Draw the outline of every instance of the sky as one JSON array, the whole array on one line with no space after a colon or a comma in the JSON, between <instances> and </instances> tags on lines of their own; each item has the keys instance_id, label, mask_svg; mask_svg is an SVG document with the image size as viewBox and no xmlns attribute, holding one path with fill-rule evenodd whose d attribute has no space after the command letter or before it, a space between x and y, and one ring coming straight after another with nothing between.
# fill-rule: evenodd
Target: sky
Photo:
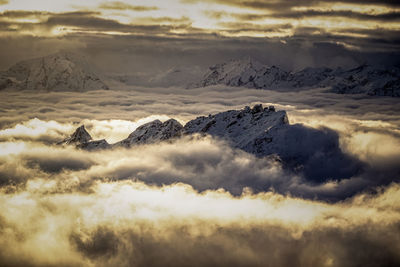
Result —
<instances>
[{"instance_id":1,"label":"sky","mask_svg":"<svg viewBox=\"0 0 400 267\"><path fill-rule=\"evenodd\" d=\"M286 0L264 1L184 0L152 1L47 1L11 0L0 2L0 46L3 60L0 64L0 68L6 68L19 60L43 55L64 49L77 51L91 57L99 68L108 72L128 73L141 71L145 72L190 65L208 66L232 58L251 56L271 65L277 65L290 70L295 70L310 66L342 66L346 67L369 62L373 64L394 64L398 62L400 19L400 5L398 1L363 1L355 0L333 1L292 1ZM108 65L102 64L107 59Z\"/></svg>"}]
</instances>

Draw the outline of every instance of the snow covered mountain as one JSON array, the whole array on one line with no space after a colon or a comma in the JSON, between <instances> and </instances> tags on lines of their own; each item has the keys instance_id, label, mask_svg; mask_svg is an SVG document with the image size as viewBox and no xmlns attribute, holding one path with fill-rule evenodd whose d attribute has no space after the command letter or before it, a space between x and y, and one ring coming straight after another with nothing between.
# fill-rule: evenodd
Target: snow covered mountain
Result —
<instances>
[{"instance_id":1,"label":"snow covered mountain","mask_svg":"<svg viewBox=\"0 0 400 267\"><path fill-rule=\"evenodd\" d=\"M277 156L281 159L285 166L293 170L297 170L303 173L311 180L316 181L328 175L332 179L337 179L353 175L356 170L360 169L360 164L350 157L342 152L340 148L338 135L334 131L327 129L317 129L306 127L300 124L289 124L288 118L285 111L275 111L274 107L263 108L262 105L257 105L252 108L248 107L242 110L233 110L216 114L206 117L200 117L188 122L184 128L185 134L204 133L227 140L233 147L238 148L260 157L271 155Z\"/></svg>"},{"instance_id":2,"label":"snow covered mountain","mask_svg":"<svg viewBox=\"0 0 400 267\"><path fill-rule=\"evenodd\" d=\"M280 86L281 81L287 80L288 73L275 66L269 67L251 59L249 58L243 60L232 60L226 63L218 64L209 68L209 71L206 73L201 81L195 84L195 87L203 87L211 85L224 84L230 86L242 86L252 88L275 88Z\"/></svg>"},{"instance_id":3,"label":"snow covered mountain","mask_svg":"<svg viewBox=\"0 0 400 267\"><path fill-rule=\"evenodd\" d=\"M231 86L240 86L258 89L285 90L293 90L326 87L328 91L343 94L363 94L383 96L391 96L400 97L400 69L396 67L387 68L380 66L376 66L362 65L356 68L348 70L344 70L340 68L333 70L329 68L306 68L297 72L288 72L275 66L269 67L251 59L235 60L213 66L209 70L199 82L195 83L194 87L202 87L221 84Z\"/></svg>"},{"instance_id":4,"label":"snow covered mountain","mask_svg":"<svg viewBox=\"0 0 400 267\"><path fill-rule=\"evenodd\" d=\"M227 141L232 147L240 149L259 157L272 156L280 159L287 168L303 173L311 180L316 182L323 177L327 179L338 179L351 176L360 168L361 164L340 150L338 135L334 131L327 129L317 129L306 127L300 124L289 124L288 118L285 111L276 111L272 106L265 108L261 105L256 105L252 108L246 107L241 110L231 110L213 115L199 117L190 121L183 127L180 123L173 119L163 122L156 120L140 126L125 139L110 146L105 140L91 141L82 126L69 138L63 141L64 144L74 144L79 148L88 150L123 147L130 148L135 146L173 140L184 135L201 134L207 134Z\"/></svg>"},{"instance_id":5,"label":"snow covered mountain","mask_svg":"<svg viewBox=\"0 0 400 267\"><path fill-rule=\"evenodd\" d=\"M92 90L109 89L107 85L96 75L93 69L81 56L66 52L62 52L39 58L23 61L16 64L4 72L0 74L0 89L14 88L26 90L64 91L76 91L78 92Z\"/></svg>"}]
</instances>

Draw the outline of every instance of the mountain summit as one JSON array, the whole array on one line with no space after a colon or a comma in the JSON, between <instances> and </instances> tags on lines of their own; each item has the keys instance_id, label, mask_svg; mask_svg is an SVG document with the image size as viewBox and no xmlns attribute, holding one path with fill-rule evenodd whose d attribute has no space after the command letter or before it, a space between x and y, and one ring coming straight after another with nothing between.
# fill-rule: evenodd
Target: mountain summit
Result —
<instances>
[{"instance_id":1,"label":"mountain summit","mask_svg":"<svg viewBox=\"0 0 400 267\"><path fill-rule=\"evenodd\" d=\"M101 81L99 77L95 73L92 67L83 57L69 52L62 52L43 57L19 62L0 75L0 89L15 88L25 90L63 91L75 91L80 92L92 90L109 89L107 85Z\"/></svg>"},{"instance_id":2,"label":"mountain summit","mask_svg":"<svg viewBox=\"0 0 400 267\"><path fill-rule=\"evenodd\" d=\"M278 86L280 82L286 80L289 73L275 66L269 67L249 58L242 60L234 60L224 63L215 65L209 68L209 71L204 76L202 80L195 85L195 87L203 87L211 85L222 84L233 86L242 86L252 88L261 88L274 87Z\"/></svg>"},{"instance_id":3,"label":"mountain summit","mask_svg":"<svg viewBox=\"0 0 400 267\"><path fill-rule=\"evenodd\" d=\"M86 143L93 139L92 138L91 136L86 130L84 125L81 125L81 126L77 128L73 134L69 137L60 142L59 144L65 144L67 145L74 144L76 145Z\"/></svg>"}]
</instances>

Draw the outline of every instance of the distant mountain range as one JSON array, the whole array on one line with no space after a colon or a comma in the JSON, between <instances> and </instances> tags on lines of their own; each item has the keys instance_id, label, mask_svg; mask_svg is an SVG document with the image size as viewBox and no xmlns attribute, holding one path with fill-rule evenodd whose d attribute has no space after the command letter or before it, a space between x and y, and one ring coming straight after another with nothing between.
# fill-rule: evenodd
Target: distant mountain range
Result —
<instances>
[{"instance_id":1,"label":"distant mountain range","mask_svg":"<svg viewBox=\"0 0 400 267\"><path fill-rule=\"evenodd\" d=\"M329 91L342 94L352 94L361 93L371 95L400 97L400 68L394 67L389 69L381 66L362 65L356 68L345 70L339 68L335 69L325 68L306 68L297 72L288 72L276 66L270 67L250 59L244 60L234 60L210 67L209 70L199 82L195 83L193 87L202 87L221 84L231 86L241 86L249 88L277 90L293 90L326 87Z\"/></svg>"},{"instance_id":2,"label":"distant mountain range","mask_svg":"<svg viewBox=\"0 0 400 267\"><path fill-rule=\"evenodd\" d=\"M80 149L89 150L124 148L133 149L139 145L152 144L162 142L171 142L183 136L196 134L213 136L227 141L232 147L240 149L260 157L271 156L280 161L288 168L302 172L311 180L317 180L323 177L331 179L337 179L351 176L360 168L361 164L341 151L337 134L329 129L317 129L306 127L300 124L289 124L288 118L285 111L276 111L272 106L265 108L261 105L256 105L252 108L246 107L241 110L231 110L213 115L199 117L186 123L184 126L174 119L163 122L156 120L140 126L125 139L114 144L109 144L104 140L93 141L90 135L82 125L72 135L58 144L73 145Z\"/></svg>"},{"instance_id":3,"label":"distant mountain range","mask_svg":"<svg viewBox=\"0 0 400 267\"><path fill-rule=\"evenodd\" d=\"M203 75L201 68L195 66L188 68L173 68L163 73L148 75L133 75L112 76L116 81L131 85L161 87L171 87L198 88L215 85L223 85L256 89L263 89L285 91L294 91L316 88L326 88L327 91L342 94L366 94L371 95L400 97L400 68L364 65L351 69L345 70L341 68L332 69L328 68L308 68L295 72L288 72L276 66L268 66L248 58L243 60L233 60L212 66ZM59 91L71 91L82 92L90 90L110 89L99 77L92 66L81 56L70 53L63 52L40 58L23 61L16 64L6 71L0 73L0 90L12 88L26 90Z\"/></svg>"},{"instance_id":4,"label":"distant mountain range","mask_svg":"<svg viewBox=\"0 0 400 267\"><path fill-rule=\"evenodd\" d=\"M75 91L80 92L92 90L106 90L110 88L103 82L95 72L90 64L81 56L71 53L63 52L50 55L45 57L22 61L9 68L7 71L0 73L0 89L14 88L24 90L60 91Z\"/></svg>"}]
</instances>

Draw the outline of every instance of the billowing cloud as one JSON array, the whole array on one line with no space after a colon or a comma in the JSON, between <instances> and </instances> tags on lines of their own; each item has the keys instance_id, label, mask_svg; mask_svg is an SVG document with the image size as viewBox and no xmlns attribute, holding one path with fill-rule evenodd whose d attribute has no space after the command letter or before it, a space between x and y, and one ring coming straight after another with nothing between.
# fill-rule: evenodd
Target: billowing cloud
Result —
<instances>
[{"instance_id":1,"label":"billowing cloud","mask_svg":"<svg viewBox=\"0 0 400 267\"><path fill-rule=\"evenodd\" d=\"M237 199L222 191L210 191L199 194L189 186L181 184L161 187L149 186L139 182L101 182L93 184L89 193L75 192L73 181L55 182L33 179L23 188L3 188L1 194L1 226L4 231L0 239L3 249L0 255L1 265L49 265L141 266L146 265L159 266L164 265L185 266L189 264L195 266L211 265L228 266L233 263L245 266L263 266L266 262L281 266L333 266L372 265L397 265L399 261L398 253L399 245L397 238L399 221L398 212L399 187L396 183L373 195L363 194L341 203L331 204L280 196L273 193L246 194Z\"/></svg>"},{"instance_id":2,"label":"billowing cloud","mask_svg":"<svg viewBox=\"0 0 400 267\"><path fill-rule=\"evenodd\" d=\"M133 91L96 91L79 94L56 92L43 95L26 91L22 93L2 92L4 100L1 104L8 117L1 120L0 140L6 144L3 151L12 151L3 155L2 179L5 184L15 181L24 183L29 180L29 169L46 177L57 174L81 177L85 181L101 179L124 180L136 179L158 185L180 182L192 185L197 191L222 188L236 195L241 193L246 186L256 192L272 190L283 194L288 193L298 196L334 200L345 198L365 189L387 184L400 178L398 172L400 156L395 147L399 144L398 119L396 105L388 105L392 98L371 99L367 97L363 99L331 94L310 95L306 93L275 93L271 91L234 88L223 88L218 86L204 89L154 88L150 94L147 88L138 88ZM242 151L232 149L223 141L211 139L183 139L171 144L151 145L128 150L113 150L94 153L61 148L53 145L67 137L79 124L84 124L95 139L105 139L111 143L124 139L138 126L155 119L167 120L172 117L184 123L194 117L241 107L247 104L257 103L261 99L271 100L263 104L279 103L276 108L288 110L291 124L300 123L317 128L328 126L332 129L310 130L318 139L314 139L312 144L297 147L300 153L306 153L316 142L332 144L335 149L329 155L329 164L323 164L324 157L328 155L323 153L304 162L303 171L293 174L272 158L259 159ZM19 112L11 112L14 106L19 106ZM13 96L13 104L8 103L7 99ZM300 132L309 130L298 125ZM46 103L57 103L53 107ZM326 177L322 173L332 173ZM31 115L38 118L30 120ZM161 104L157 99L164 99ZM337 112L344 114L338 117Z\"/></svg>"},{"instance_id":3,"label":"billowing cloud","mask_svg":"<svg viewBox=\"0 0 400 267\"><path fill-rule=\"evenodd\" d=\"M395 98L329 94L318 88L311 92L279 92L219 86L198 89L127 87L119 84L121 90L94 91L81 93L59 92L1 91L0 108L0 167L0 245L0 265L23 266L140 266L147 265L200 266L209 265L228 266L234 264L245 266L263 266L267 263L278 266L310 266L399 265L399 232L400 164L399 107ZM225 141L207 137L186 137L176 141L131 148L89 152L69 147L58 146L54 143L68 136L82 123L96 139L105 138L112 143L124 138L138 126L153 119L177 118L183 123L195 117L255 104L261 101L266 105L274 104L277 109L286 109L291 123L300 123L316 128L330 126L326 136L336 138L341 150L362 161L365 166L361 171L343 179L327 179L317 182L286 169L272 157L262 158L231 148Z\"/></svg>"},{"instance_id":4,"label":"billowing cloud","mask_svg":"<svg viewBox=\"0 0 400 267\"><path fill-rule=\"evenodd\" d=\"M104 2L100 4L99 8L103 9L120 10L126 10L141 11L145 11L158 10L158 7L154 6L136 6L132 5L119 1L115 1L113 2Z\"/></svg>"}]
</instances>

